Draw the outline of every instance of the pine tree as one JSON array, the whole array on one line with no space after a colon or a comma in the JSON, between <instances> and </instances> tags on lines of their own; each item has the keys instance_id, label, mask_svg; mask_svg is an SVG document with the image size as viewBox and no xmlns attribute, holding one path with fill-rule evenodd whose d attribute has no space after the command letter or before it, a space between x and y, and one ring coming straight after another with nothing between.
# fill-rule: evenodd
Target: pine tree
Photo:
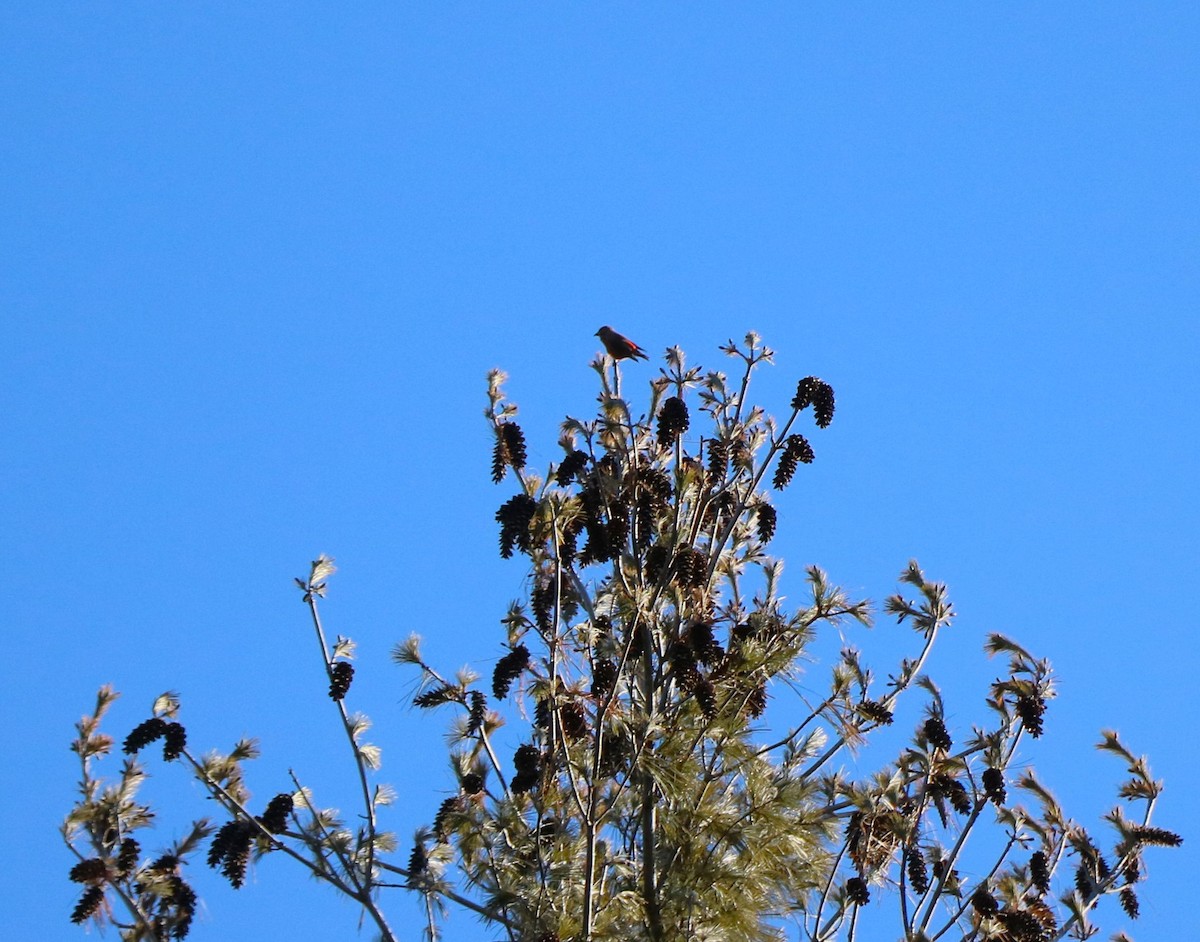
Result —
<instances>
[{"instance_id":1,"label":"pine tree","mask_svg":"<svg viewBox=\"0 0 1200 942\"><path fill-rule=\"evenodd\" d=\"M1009 667L988 692L992 726L955 737L939 689L923 672L935 640L955 619L946 589L911 562L900 575L905 591L884 601L882 611L914 629L914 652L880 684L855 648L843 648L822 698L812 705L794 693L814 637L846 622L871 623L872 605L850 597L814 566L805 573L803 605L784 604L782 563L766 551L787 516L768 496L791 485L816 452L801 428L816 437L834 419L834 390L815 376L800 380L787 417L778 422L748 400L751 377L773 355L754 334L721 348L740 368L736 378L687 366L681 350L671 348L643 413L621 394L617 364L599 359L600 409L594 419L563 422L560 461L541 479L528 469L525 437L497 370L489 378L487 417L496 435L490 477L517 485L496 512L501 556L521 556L529 576L528 600L507 612L503 652L486 686L470 673L451 679L423 659L417 636L396 645L393 659L421 673L416 708L454 710L451 761L459 786L417 834L406 856L379 821L393 795L373 781L379 750L362 740L369 723L344 705L353 692L352 641L327 642L318 608L334 566L322 556L299 583L320 642L329 694L350 743L364 810L357 828L318 806L299 781L254 815L242 768L254 746L196 759L188 749L176 698L166 696L124 743L130 755L163 738L165 760L182 760L228 815L219 829L198 821L187 841L143 865L133 833L149 825L152 814L133 800L144 773L132 758L115 786L104 786L91 766L113 746L98 725L114 694L104 690L96 710L82 721L74 747L83 761L82 794L63 831L78 860L70 877L85 886L72 920L114 918L127 940L186 937L195 900L177 865L211 835L206 861L239 888L251 857L281 851L359 903L384 939L396 938L383 912L388 892L422 893L432 939L444 904L467 908L513 940L773 940L786 938L853 939L874 893L896 897L894 937L932 939L948 931L996 940L1048 940L1087 932L1098 900L1113 894L1132 918L1145 848L1181 841L1149 820L1162 786L1112 732L1101 743L1130 769L1120 797L1141 803L1136 822L1114 810L1115 847L1104 853L1016 757L1022 741L1039 738L1054 685L1050 664L997 634L986 647ZM897 702L906 694L925 697L924 718L890 763L865 780L847 776L842 759L893 721ZM526 727L512 756L497 752L495 731L523 714ZM967 851L973 834L988 829L1001 835L996 854L984 861ZM1032 809L1010 799L1031 796Z\"/></svg>"}]
</instances>

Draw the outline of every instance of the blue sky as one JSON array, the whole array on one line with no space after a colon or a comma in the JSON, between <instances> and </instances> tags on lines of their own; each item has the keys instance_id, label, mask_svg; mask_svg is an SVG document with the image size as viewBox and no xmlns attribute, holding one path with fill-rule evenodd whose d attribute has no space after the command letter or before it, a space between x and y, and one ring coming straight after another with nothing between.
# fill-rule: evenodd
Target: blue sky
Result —
<instances>
[{"instance_id":1,"label":"blue sky","mask_svg":"<svg viewBox=\"0 0 1200 942\"><path fill-rule=\"evenodd\" d=\"M0 354L0 510L8 536L2 787L25 878L0 887L7 923L19 937L75 939L68 857L54 830L72 801L71 727L102 682L125 691L110 726L123 735L163 689L180 690L192 744L212 748L255 734L265 749L251 784L264 799L285 788L288 767L347 811L354 793L294 577L321 551L339 560L325 617L361 645L353 706L370 714L401 802L392 824L405 840L450 790L438 723L407 708L413 679L387 661L391 644L417 630L432 661L490 672L502 637L498 619L523 586L520 564L498 560L493 513L511 489L490 484L484 374L505 367L538 465L555 459L558 421L593 407L594 330L609 322L655 353L676 343L707 367L726 367L717 345L755 328L779 354L757 389L762 404L783 411L797 377L816 373L837 390L836 422L814 439L818 460L780 500L779 553L799 597L802 566L815 562L853 591L882 599L910 556L950 587L961 617L931 665L960 724L983 719L982 691L1000 669L980 652L985 633L999 629L1056 663L1062 684L1044 740L1026 754L1075 815L1094 824L1124 771L1091 747L1113 725L1168 783L1158 822L1187 836L1183 850L1151 852L1135 939L1191 939L1185 875L1195 868L1195 595L1200 554L1195 407L1200 287L1200 11L1190 3L1056 5L849 4L363 5L13 5L0 13L0 299L7 335ZM264 925L297 937L354 933L355 912L270 858L239 893L195 871L207 907L191 938L260 939ZM885 675L905 630L884 623L855 637ZM179 790L180 771L158 765L147 796ZM458 914L448 939L488 938ZM391 906L396 925L418 919L413 903ZM187 814L210 812L191 788Z\"/></svg>"}]
</instances>

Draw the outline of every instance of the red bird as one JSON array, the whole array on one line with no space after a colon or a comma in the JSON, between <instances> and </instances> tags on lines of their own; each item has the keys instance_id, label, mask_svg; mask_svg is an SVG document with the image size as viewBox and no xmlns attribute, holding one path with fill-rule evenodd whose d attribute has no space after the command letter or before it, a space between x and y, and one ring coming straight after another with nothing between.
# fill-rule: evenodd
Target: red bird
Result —
<instances>
[{"instance_id":1,"label":"red bird","mask_svg":"<svg viewBox=\"0 0 1200 942\"><path fill-rule=\"evenodd\" d=\"M615 360L620 360L624 358L643 359L648 359L647 354L635 343L608 326L603 326L595 333L601 340L608 354Z\"/></svg>"}]
</instances>

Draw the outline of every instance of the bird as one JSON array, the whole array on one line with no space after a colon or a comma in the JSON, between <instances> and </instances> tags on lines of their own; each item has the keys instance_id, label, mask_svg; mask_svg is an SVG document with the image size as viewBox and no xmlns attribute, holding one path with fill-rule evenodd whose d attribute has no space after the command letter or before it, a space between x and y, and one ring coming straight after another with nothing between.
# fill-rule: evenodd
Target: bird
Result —
<instances>
[{"instance_id":1,"label":"bird","mask_svg":"<svg viewBox=\"0 0 1200 942\"><path fill-rule=\"evenodd\" d=\"M600 338L608 354L615 360L620 360L624 358L643 359L648 359L647 354L634 342L606 325L601 327L594 335Z\"/></svg>"}]
</instances>

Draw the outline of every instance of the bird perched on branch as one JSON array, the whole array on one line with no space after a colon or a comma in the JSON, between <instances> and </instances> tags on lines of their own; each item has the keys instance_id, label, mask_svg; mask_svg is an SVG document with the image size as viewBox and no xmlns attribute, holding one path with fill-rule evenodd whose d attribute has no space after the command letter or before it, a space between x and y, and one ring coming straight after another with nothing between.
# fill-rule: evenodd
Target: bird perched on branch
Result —
<instances>
[{"instance_id":1,"label":"bird perched on branch","mask_svg":"<svg viewBox=\"0 0 1200 942\"><path fill-rule=\"evenodd\" d=\"M595 333L601 340L607 352L615 360L620 360L624 358L643 359L648 359L647 354L635 343L608 326L603 326Z\"/></svg>"}]
</instances>

